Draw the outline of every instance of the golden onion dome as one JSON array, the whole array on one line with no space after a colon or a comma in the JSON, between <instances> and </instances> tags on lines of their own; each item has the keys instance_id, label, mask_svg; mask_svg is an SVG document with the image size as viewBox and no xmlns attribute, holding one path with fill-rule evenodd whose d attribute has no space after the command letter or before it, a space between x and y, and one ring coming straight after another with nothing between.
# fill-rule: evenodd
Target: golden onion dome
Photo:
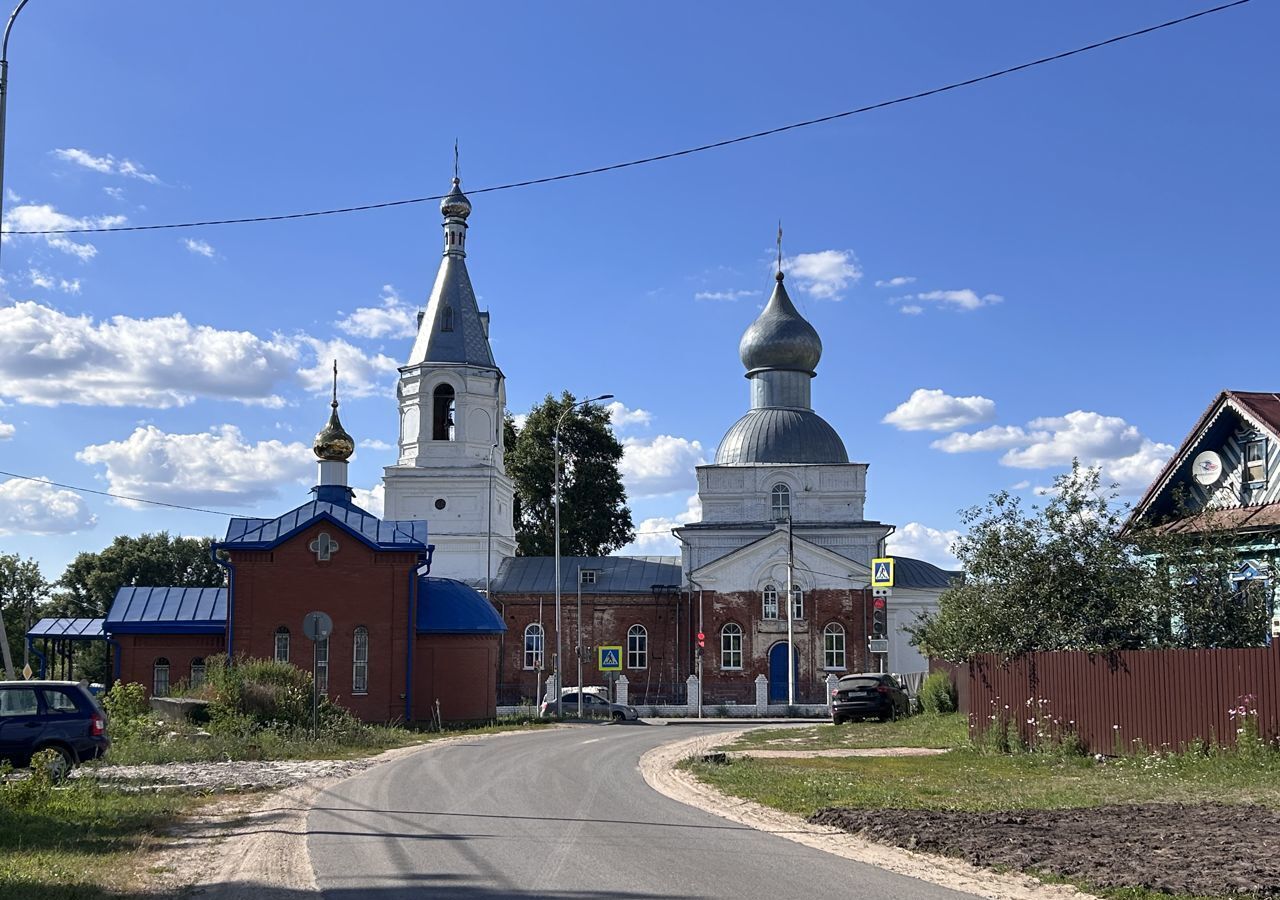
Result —
<instances>
[{"instance_id":1,"label":"golden onion dome","mask_svg":"<svg viewBox=\"0 0 1280 900\"><path fill-rule=\"evenodd\" d=\"M337 385L337 363L335 359L333 369L334 384L331 406L332 411L327 424L315 437L312 450L320 460L331 461L346 461L351 457L355 449L354 440L342 427L338 414Z\"/></svg>"},{"instance_id":2,"label":"golden onion dome","mask_svg":"<svg viewBox=\"0 0 1280 900\"><path fill-rule=\"evenodd\" d=\"M450 193L443 198L440 205L441 213L447 218L456 218L465 219L470 215L472 208L469 200L460 188L460 179L454 176Z\"/></svg>"}]
</instances>

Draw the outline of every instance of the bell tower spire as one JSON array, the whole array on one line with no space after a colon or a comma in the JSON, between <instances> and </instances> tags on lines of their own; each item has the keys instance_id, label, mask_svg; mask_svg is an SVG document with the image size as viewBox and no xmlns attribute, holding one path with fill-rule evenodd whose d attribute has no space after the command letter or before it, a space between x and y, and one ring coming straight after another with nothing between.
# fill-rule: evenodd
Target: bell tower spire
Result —
<instances>
[{"instance_id":1,"label":"bell tower spire","mask_svg":"<svg viewBox=\"0 0 1280 900\"><path fill-rule=\"evenodd\" d=\"M337 389L338 370L336 358L333 363L333 388L330 417L324 428L316 434L313 444L313 450L319 461L319 472L317 485L313 490L317 500L348 504L354 495L348 484L348 461L354 451L354 440L344 429L339 419Z\"/></svg>"}]
</instances>

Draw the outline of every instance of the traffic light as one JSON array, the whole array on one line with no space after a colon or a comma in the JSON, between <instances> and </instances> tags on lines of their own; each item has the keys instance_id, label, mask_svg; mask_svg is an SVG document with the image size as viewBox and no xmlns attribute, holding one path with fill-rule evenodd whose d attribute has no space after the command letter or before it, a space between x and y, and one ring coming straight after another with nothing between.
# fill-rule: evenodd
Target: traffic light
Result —
<instances>
[{"instance_id":1,"label":"traffic light","mask_svg":"<svg viewBox=\"0 0 1280 900\"><path fill-rule=\"evenodd\" d=\"M699 649L703 649L705 646L705 634L701 631L697 633L697 644Z\"/></svg>"},{"instance_id":2,"label":"traffic light","mask_svg":"<svg viewBox=\"0 0 1280 900\"><path fill-rule=\"evenodd\" d=\"M871 629L873 639L884 639L887 634L887 605L885 597L875 597L873 601L873 611Z\"/></svg>"}]
</instances>

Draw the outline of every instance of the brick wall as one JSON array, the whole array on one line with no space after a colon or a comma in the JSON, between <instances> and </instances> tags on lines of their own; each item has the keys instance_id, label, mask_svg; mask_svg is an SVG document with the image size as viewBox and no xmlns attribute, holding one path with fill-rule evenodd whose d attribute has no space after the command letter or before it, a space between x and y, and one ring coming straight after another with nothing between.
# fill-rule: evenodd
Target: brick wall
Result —
<instances>
[{"instance_id":1,"label":"brick wall","mask_svg":"<svg viewBox=\"0 0 1280 900\"><path fill-rule=\"evenodd\" d=\"M169 663L169 683L174 686L180 681L189 682L192 660L224 652L224 635L139 635L123 634L114 637L120 648L120 670L115 677L124 682L135 682L143 685L150 696L152 689L155 662L163 657Z\"/></svg>"}]
</instances>

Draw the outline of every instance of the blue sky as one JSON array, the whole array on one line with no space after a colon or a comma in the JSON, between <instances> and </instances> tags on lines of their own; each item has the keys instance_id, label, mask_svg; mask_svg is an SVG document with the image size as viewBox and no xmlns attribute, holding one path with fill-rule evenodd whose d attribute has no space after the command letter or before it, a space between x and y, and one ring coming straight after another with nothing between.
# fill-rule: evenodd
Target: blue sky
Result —
<instances>
[{"instance_id":1,"label":"blue sky","mask_svg":"<svg viewBox=\"0 0 1280 900\"><path fill-rule=\"evenodd\" d=\"M825 340L813 403L870 471L867 516L898 525L896 550L942 563L961 510L1006 487L1031 498L1077 455L1138 494L1219 389L1277 389L1265 342L1275 280L1278 122L1277 6L1256 2L1164 31L961 91L688 158L546 186L473 196L468 263L516 414L551 392L615 393L638 541L628 552L673 552L666 529L693 516L694 469L749 404L736 344L767 296L776 221L783 219L792 296ZM299 211L444 193L455 139L460 140L464 190L666 152L923 90L1186 14L1209 4L829 4L701 3L630 8L619 4L418 4L93 2L30 0L11 37L5 226L16 229L76 222L142 224ZM402 330L430 290L442 243L436 203L310 220L155 232L6 239L0 269L0 469L60 482L244 514L275 515L303 501L315 475L309 440L325 419L328 360L342 359L343 422L361 444L351 482L369 492L395 457L394 373L413 342ZM0 550L35 556L54 578L74 554L141 531L222 535L225 517L131 505L0 476Z\"/></svg>"}]
</instances>

